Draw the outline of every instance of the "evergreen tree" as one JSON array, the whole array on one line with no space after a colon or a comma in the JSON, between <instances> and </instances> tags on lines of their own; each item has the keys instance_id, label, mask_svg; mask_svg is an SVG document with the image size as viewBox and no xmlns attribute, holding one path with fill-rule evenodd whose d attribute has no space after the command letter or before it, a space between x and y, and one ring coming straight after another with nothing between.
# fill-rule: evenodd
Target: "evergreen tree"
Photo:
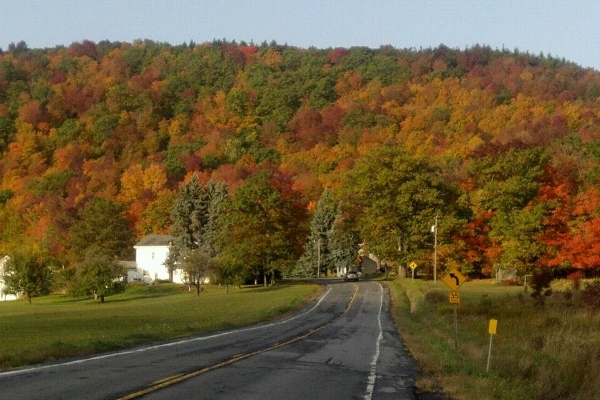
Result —
<instances>
[{"instance_id":1,"label":"evergreen tree","mask_svg":"<svg viewBox=\"0 0 600 400\"><path fill-rule=\"evenodd\" d=\"M353 267L356 268L354 265L358 256L358 245L359 241L354 232L343 232L336 228L335 234L331 243L331 251L330 260L332 265L338 274Z\"/></svg>"},{"instance_id":2,"label":"evergreen tree","mask_svg":"<svg viewBox=\"0 0 600 400\"><path fill-rule=\"evenodd\" d=\"M197 265L200 260L210 260L210 264L214 264L218 251L219 221L221 210L221 204L227 199L227 186L222 183L209 182L206 187L202 187L197 175L193 175L181 188L176 197L172 212L172 233L174 239L169 251L169 256L166 263L170 271L180 267L192 285L199 285L202 280L197 272L199 268L205 267ZM194 261L186 261L190 256Z\"/></svg>"},{"instance_id":3,"label":"evergreen tree","mask_svg":"<svg viewBox=\"0 0 600 400\"><path fill-rule=\"evenodd\" d=\"M336 237L335 223L340 214L340 209L334 198L330 189L325 189L322 194L320 199L317 204L310 225L310 231L304 246L304 252L291 274L293 276L320 276L333 268L340 269L344 267L345 258L342 255L343 251L340 247L342 242L341 238Z\"/></svg>"}]
</instances>

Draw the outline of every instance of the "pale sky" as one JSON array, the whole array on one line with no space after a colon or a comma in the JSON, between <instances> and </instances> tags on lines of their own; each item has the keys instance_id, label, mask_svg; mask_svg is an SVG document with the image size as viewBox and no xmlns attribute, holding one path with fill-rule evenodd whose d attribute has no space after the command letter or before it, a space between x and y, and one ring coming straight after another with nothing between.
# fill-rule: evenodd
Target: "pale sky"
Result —
<instances>
[{"instance_id":1,"label":"pale sky","mask_svg":"<svg viewBox=\"0 0 600 400\"><path fill-rule=\"evenodd\" d=\"M437 47L440 43L457 50L478 44L536 54L540 52L600 70L600 0L308 0L39 0L0 0L0 48L6 50L11 42L25 41L29 48L44 48L90 40L96 42L104 40L129 42L142 38L176 45L192 41L199 43L220 39L260 43L265 41L305 48L312 47L322 48L364 46L375 48L385 45L401 48Z\"/></svg>"}]
</instances>

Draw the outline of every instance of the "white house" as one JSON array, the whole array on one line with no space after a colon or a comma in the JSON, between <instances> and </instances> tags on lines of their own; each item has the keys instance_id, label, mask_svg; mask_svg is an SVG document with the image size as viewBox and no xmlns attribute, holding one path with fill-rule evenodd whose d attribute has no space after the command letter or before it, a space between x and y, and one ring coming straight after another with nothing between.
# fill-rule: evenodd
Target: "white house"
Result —
<instances>
[{"instance_id":1,"label":"white house","mask_svg":"<svg viewBox=\"0 0 600 400\"><path fill-rule=\"evenodd\" d=\"M0 258L0 301L12 300L16 300L18 296L11 294L4 294L4 282L2 278L4 272L4 268L9 259L8 255L4 257Z\"/></svg>"},{"instance_id":2,"label":"white house","mask_svg":"<svg viewBox=\"0 0 600 400\"><path fill-rule=\"evenodd\" d=\"M152 234L144 237L134 246L136 253L136 269L128 268L128 281L142 281L149 283L158 280L170 280L177 283L183 283L179 271L174 271L173 276L170 276L169 271L165 264L169 251L169 246L173 239L172 235L160 235Z\"/></svg>"}]
</instances>

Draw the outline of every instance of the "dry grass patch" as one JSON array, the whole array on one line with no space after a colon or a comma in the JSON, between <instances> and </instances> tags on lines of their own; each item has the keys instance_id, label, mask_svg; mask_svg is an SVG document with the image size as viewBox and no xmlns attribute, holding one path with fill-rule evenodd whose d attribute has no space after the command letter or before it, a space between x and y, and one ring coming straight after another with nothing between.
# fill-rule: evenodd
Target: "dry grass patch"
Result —
<instances>
[{"instance_id":1,"label":"dry grass patch","mask_svg":"<svg viewBox=\"0 0 600 400\"><path fill-rule=\"evenodd\" d=\"M453 307L448 300L449 289L441 282L436 283L401 279L388 283L393 294L394 310L400 331L410 349L421 365L423 377L418 381L419 389L425 391L439 383L454 399L585 399L600 398L600 381L596 378L600 365L600 313L598 308L588 306L594 302L586 300L585 285L579 292L566 285L556 285L551 296L547 298L545 306L539 307L522 287L511 287L483 284L467 283L460 288L461 301L458 307L458 349L454 348ZM488 325L491 318L498 319L498 332L494 337L490 372L486 371L489 342Z\"/></svg>"}]
</instances>

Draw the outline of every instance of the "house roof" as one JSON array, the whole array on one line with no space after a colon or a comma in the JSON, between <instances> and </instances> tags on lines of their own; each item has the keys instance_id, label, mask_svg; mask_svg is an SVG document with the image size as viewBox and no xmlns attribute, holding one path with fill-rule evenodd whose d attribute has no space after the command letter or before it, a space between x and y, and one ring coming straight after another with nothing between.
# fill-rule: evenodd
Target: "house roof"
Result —
<instances>
[{"instance_id":1,"label":"house roof","mask_svg":"<svg viewBox=\"0 0 600 400\"><path fill-rule=\"evenodd\" d=\"M134 247L145 246L167 246L173 241L174 237L170 235L161 235L151 234L142 238L139 242L134 245Z\"/></svg>"},{"instance_id":2,"label":"house roof","mask_svg":"<svg viewBox=\"0 0 600 400\"><path fill-rule=\"evenodd\" d=\"M125 269L128 270L134 270L137 268L137 264L136 261L119 261L119 265Z\"/></svg>"}]
</instances>

